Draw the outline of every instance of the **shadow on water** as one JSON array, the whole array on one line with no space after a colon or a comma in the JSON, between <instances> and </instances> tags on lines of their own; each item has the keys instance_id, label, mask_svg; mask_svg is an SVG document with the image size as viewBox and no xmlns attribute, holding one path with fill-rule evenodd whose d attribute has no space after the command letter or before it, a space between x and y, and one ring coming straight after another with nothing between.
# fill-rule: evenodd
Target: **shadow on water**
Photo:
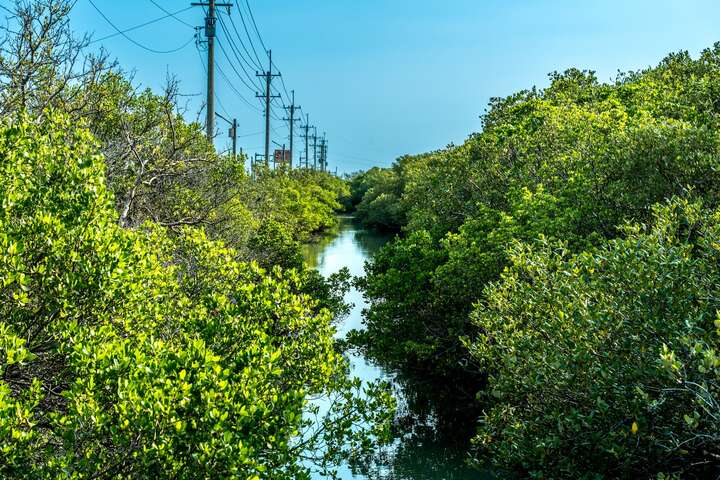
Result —
<instances>
[{"instance_id":1,"label":"shadow on water","mask_svg":"<svg viewBox=\"0 0 720 480\"><path fill-rule=\"evenodd\" d=\"M464 421L463 428L451 427L450 431L437 429L437 399L426 393L437 389L437 385L391 372L373 363L357 352L348 352L353 375L367 382L383 379L392 381L398 401L398 412L395 422L395 441L377 455L353 465L344 465L339 472L340 478L363 480L463 480L488 479L493 478L467 466L465 461L468 439L472 434L473 424ZM392 237L363 229L349 217L341 217L338 230L303 248L307 264L327 277L346 266L353 276L363 276L365 262ZM353 288L346 294L345 301L353 305L349 314L338 327L338 338L343 338L349 330L362 328L362 310L367 306L360 292ZM314 479L319 480L323 478L315 475Z\"/></svg>"}]
</instances>

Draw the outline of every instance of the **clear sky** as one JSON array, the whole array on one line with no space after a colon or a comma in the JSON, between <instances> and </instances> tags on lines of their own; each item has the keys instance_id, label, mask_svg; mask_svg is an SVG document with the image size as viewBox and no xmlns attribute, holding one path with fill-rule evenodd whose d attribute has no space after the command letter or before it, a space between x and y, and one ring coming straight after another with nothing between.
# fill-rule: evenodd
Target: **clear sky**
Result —
<instances>
[{"instance_id":1,"label":"clear sky","mask_svg":"<svg viewBox=\"0 0 720 480\"><path fill-rule=\"evenodd\" d=\"M490 98L533 86L546 86L548 72L574 67L595 70L601 80L611 80L619 70L635 70L656 64L670 51L688 50L693 56L720 39L720 1L708 0L249 0L260 33L280 70L288 90L296 90L296 99L320 133L328 132L330 168L342 172L387 165L400 155L425 152L460 142L480 127L480 118ZM119 35L99 42L124 68L135 72L136 83L159 89L168 72L177 76L184 93L193 94L191 108L198 111L205 95L205 73L194 41L173 55L150 53ZM243 103L218 73L218 112L239 118L239 146L251 154L262 151L263 116ZM156 50L171 50L187 42L195 31L177 19L169 18L127 33L132 39ZM166 15L149 0L92 0L118 28L125 29ZM92 32L97 39L115 32L87 0L79 0L72 15L75 30ZM238 90L257 108L261 108L254 91L243 85L220 50L216 61ZM198 6L176 15L185 23L201 26L204 14ZM245 0L236 0L231 13L240 34L244 35L241 12L254 34L246 11L237 7ZM187 0L154 0L164 8L174 12L190 6ZM286 142L287 126L275 120L273 139L280 143ZM218 24L219 41L232 56L232 45ZM260 57L264 56L257 36L252 36ZM218 147L228 146L224 138L218 140ZM234 35L226 16L226 28Z\"/></svg>"}]
</instances>

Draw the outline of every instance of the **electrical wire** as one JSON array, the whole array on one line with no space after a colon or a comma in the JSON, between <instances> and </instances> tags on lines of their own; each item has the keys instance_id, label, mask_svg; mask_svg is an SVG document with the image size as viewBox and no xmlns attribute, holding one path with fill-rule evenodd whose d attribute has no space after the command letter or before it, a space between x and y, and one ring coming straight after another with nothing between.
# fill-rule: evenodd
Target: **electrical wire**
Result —
<instances>
[{"instance_id":1,"label":"electrical wire","mask_svg":"<svg viewBox=\"0 0 720 480\"><path fill-rule=\"evenodd\" d=\"M288 109L287 108L283 99L279 91L271 84L271 88L274 93L273 98L270 100L284 110Z\"/></svg>"},{"instance_id":2,"label":"electrical wire","mask_svg":"<svg viewBox=\"0 0 720 480\"><path fill-rule=\"evenodd\" d=\"M162 11L179 22L189 27L194 29L195 26L177 17L176 15L185 11L189 9L194 8L192 6L174 13L170 12L163 7L154 0L150 0L150 2Z\"/></svg>"},{"instance_id":3,"label":"electrical wire","mask_svg":"<svg viewBox=\"0 0 720 480\"><path fill-rule=\"evenodd\" d=\"M236 75L245 87L252 91L257 89L262 90L262 85L258 88L258 79L252 77L246 68L246 66L251 70L255 68L264 71L261 60L246 21L241 0L239 0L238 9L247 41L245 42L232 16L228 15L233 32L231 32L222 16L217 16L227 44L234 58L238 62L233 62L229 53L218 39L220 50ZM274 120L282 122L284 127L287 131L287 137L271 124L271 131L283 138L289 138L289 132L290 126L273 110L273 105L279 105L285 112L292 101L284 78L280 76L282 91L275 85L271 83L271 88L273 95L277 95L270 102L268 115ZM260 109L254 106L241 94L220 65L216 65L221 76L228 85L247 106L264 115L265 108ZM245 0L244 3L253 29L265 53L269 58L269 51L265 44L254 17L249 1ZM279 72L276 62L271 62L269 66ZM149 0L155 5L165 11L155 0ZM265 132L258 132L244 136L260 135ZM237 69L235 63L240 64L240 70Z\"/></svg>"},{"instance_id":4,"label":"electrical wire","mask_svg":"<svg viewBox=\"0 0 720 480\"><path fill-rule=\"evenodd\" d=\"M230 43L231 46L236 57L242 65L243 63L252 71L253 69L257 73L258 68L253 59L251 55L248 54L247 50L244 46L240 40L240 42L243 49L248 56L247 58L240 50L237 45L233 36L222 19L222 17L217 17L219 18L222 30Z\"/></svg>"},{"instance_id":5,"label":"electrical wire","mask_svg":"<svg viewBox=\"0 0 720 480\"><path fill-rule=\"evenodd\" d=\"M177 52L183 49L189 45L195 38L195 34L186 42L182 45L174 49L168 50L159 50L148 47L136 41L129 36L123 31L118 28L96 5L93 0L88 0L93 7L103 18L118 34L122 36L135 45L143 49L152 53L159 54L168 54Z\"/></svg>"},{"instance_id":6,"label":"electrical wire","mask_svg":"<svg viewBox=\"0 0 720 480\"><path fill-rule=\"evenodd\" d=\"M227 53L227 52L223 46L222 42L219 41L219 38L216 38L217 43L220 48L220 50L223 54L228 62L228 63L239 79L245 86L249 90L254 94L258 92L258 86L254 84L249 84L238 71L234 64Z\"/></svg>"},{"instance_id":7,"label":"electrical wire","mask_svg":"<svg viewBox=\"0 0 720 480\"><path fill-rule=\"evenodd\" d=\"M230 117L231 116L225 108L217 94L215 94L215 100L220 108L220 109L222 112L226 117Z\"/></svg>"},{"instance_id":8,"label":"electrical wire","mask_svg":"<svg viewBox=\"0 0 720 480\"><path fill-rule=\"evenodd\" d=\"M221 28L228 40L231 50L239 64L240 67L244 74L246 79L252 84L252 89L255 93L263 88L257 83L258 81L257 76L253 77L247 70L243 64L243 62L252 69L253 65L249 64L239 51L235 43L227 30L224 21L219 16ZM224 52L228 60L231 58ZM239 72L235 71L240 76Z\"/></svg>"},{"instance_id":9,"label":"electrical wire","mask_svg":"<svg viewBox=\"0 0 720 480\"><path fill-rule=\"evenodd\" d=\"M238 135L238 138L243 138L256 136L263 135L264 133L264 131L259 131L261 132L256 132L242 135Z\"/></svg>"},{"instance_id":10,"label":"electrical wire","mask_svg":"<svg viewBox=\"0 0 720 480\"><path fill-rule=\"evenodd\" d=\"M259 57L253 41L248 29L242 12L242 8L239 6L238 10L240 14L241 21L252 50L258 63L259 68L263 70L262 63Z\"/></svg>"},{"instance_id":11,"label":"electrical wire","mask_svg":"<svg viewBox=\"0 0 720 480\"><path fill-rule=\"evenodd\" d=\"M183 12L188 10L193 7L188 7L173 13L167 12L168 14L143 23L123 30L122 32L118 32L93 40L88 43L92 44L135 30L152 24L174 16L175 14Z\"/></svg>"},{"instance_id":12,"label":"electrical wire","mask_svg":"<svg viewBox=\"0 0 720 480\"><path fill-rule=\"evenodd\" d=\"M237 89L219 65L216 65L216 67L224 80L225 80L227 84L239 98L242 101L250 108L260 113L263 113L259 109L248 101Z\"/></svg>"},{"instance_id":13,"label":"electrical wire","mask_svg":"<svg viewBox=\"0 0 720 480\"><path fill-rule=\"evenodd\" d=\"M242 39L242 35L239 32L234 21L232 16L228 15L231 25L236 36L247 56L253 63L253 67L258 69L263 70L263 66L254 59L250 53Z\"/></svg>"},{"instance_id":14,"label":"electrical wire","mask_svg":"<svg viewBox=\"0 0 720 480\"><path fill-rule=\"evenodd\" d=\"M251 8L249 2L245 0L245 5L255 32L264 50L268 55L268 50L263 40L258 28ZM245 32L258 62L257 66L261 69L263 69L262 64L256 50L242 13L242 6L238 8ZM283 77L280 75L281 84L288 104L292 103ZM273 87L276 94L280 96L283 109L287 109L287 105L282 98L282 93L277 88ZM275 66L278 71L280 71L275 62L272 62L270 67ZM239 40L241 37L235 28L235 32ZM249 52L245 49L246 52L251 59Z\"/></svg>"},{"instance_id":15,"label":"electrical wire","mask_svg":"<svg viewBox=\"0 0 720 480\"><path fill-rule=\"evenodd\" d=\"M277 127L271 126L271 130L277 135L283 138L284 139L289 139L289 132L287 136L283 136L283 134L279 132L276 128Z\"/></svg>"},{"instance_id":16,"label":"electrical wire","mask_svg":"<svg viewBox=\"0 0 720 480\"><path fill-rule=\"evenodd\" d=\"M278 78L280 78L282 87L289 105L292 101L288 92L283 76L282 75ZM279 72L279 69L275 63L274 61L273 64Z\"/></svg>"},{"instance_id":17,"label":"electrical wire","mask_svg":"<svg viewBox=\"0 0 720 480\"><path fill-rule=\"evenodd\" d=\"M245 3L251 19L253 26L263 48L267 55L268 50L264 43L261 35L258 29L252 10L248 1L249 0L245 0Z\"/></svg>"}]
</instances>

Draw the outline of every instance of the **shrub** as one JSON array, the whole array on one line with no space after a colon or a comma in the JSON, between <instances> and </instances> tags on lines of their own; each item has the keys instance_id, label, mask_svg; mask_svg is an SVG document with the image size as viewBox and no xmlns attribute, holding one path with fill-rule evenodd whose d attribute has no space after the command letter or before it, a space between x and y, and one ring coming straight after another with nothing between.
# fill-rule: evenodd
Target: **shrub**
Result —
<instances>
[{"instance_id":1,"label":"shrub","mask_svg":"<svg viewBox=\"0 0 720 480\"><path fill-rule=\"evenodd\" d=\"M309 296L293 294L304 287L295 273L267 273L255 265L237 262L237 253L220 243L208 241L202 232L186 227L169 236L164 229L149 224L136 231L122 229L104 182L104 166L91 137L62 116L52 115L37 125L25 119L0 124L0 361L0 476L7 478L303 478L308 472L298 459L312 454L323 468L340 457L340 446L347 442L356 450L368 445L367 434L382 435L386 414L380 406L389 400L379 389L370 400L353 392L359 386L346 377L347 363L335 349L331 313L318 307ZM337 398L316 435L301 436L310 427L308 394ZM376 420L373 432L352 428L354 422Z\"/></svg>"},{"instance_id":2,"label":"shrub","mask_svg":"<svg viewBox=\"0 0 720 480\"><path fill-rule=\"evenodd\" d=\"M627 234L596 249L571 256L562 244L546 242L537 246L518 244L512 249L510 266L474 311L473 320L480 333L470 348L481 369L491 374L483 397L489 406L476 441L484 454L498 467L534 478L645 478L662 472L703 479L716 469L718 420L718 334L714 323L718 309L720 214L703 213L698 205L676 201L656 208L652 227L636 225L623 228Z\"/></svg>"}]
</instances>

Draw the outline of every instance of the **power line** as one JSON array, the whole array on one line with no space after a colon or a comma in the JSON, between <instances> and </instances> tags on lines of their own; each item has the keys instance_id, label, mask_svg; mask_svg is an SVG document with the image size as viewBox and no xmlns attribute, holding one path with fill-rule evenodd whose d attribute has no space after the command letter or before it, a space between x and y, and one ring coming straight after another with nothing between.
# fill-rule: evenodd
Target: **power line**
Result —
<instances>
[{"instance_id":1,"label":"power line","mask_svg":"<svg viewBox=\"0 0 720 480\"><path fill-rule=\"evenodd\" d=\"M293 162L294 148L294 131L295 123L299 121L295 116L296 112L302 108L302 107L295 105L295 93L293 90L292 95L292 101L290 107L286 110L289 110L289 117L282 119L288 122L289 130L290 154L290 158L289 167L292 171Z\"/></svg>"},{"instance_id":2,"label":"power line","mask_svg":"<svg viewBox=\"0 0 720 480\"><path fill-rule=\"evenodd\" d=\"M222 29L231 45L234 51L236 56L240 62L245 64L250 70L257 70L257 65L252 57L243 43L241 38L237 38L241 46L245 53L245 55L241 52L237 45L233 36L222 19L222 17L219 17ZM231 20L232 18L230 15L229 17Z\"/></svg>"},{"instance_id":3,"label":"power line","mask_svg":"<svg viewBox=\"0 0 720 480\"><path fill-rule=\"evenodd\" d=\"M183 20L176 16L176 15L192 8L192 6L186 8L177 12L172 13L167 10L159 4L154 0L150 0L150 2L162 11L179 22L189 27L194 29L195 26ZM166 18L168 17L163 17Z\"/></svg>"},{"instance_id":4,"label":"power line","mask_svg":"<svg viewBox=\"0 0 720 480\"><path fill-rule=\"evenodd\" d=\"M253 64L253 68L263 69L261 64L256 62L251 55L242 39L242 35L239 32L235 24L232 16L229 16L230 23L240 44L250 60ZM242 13L241 9L238 9L240 15L242 21Z\"/></svg>"},{"instance_id":5,"label":"power line","mask_svg":"<svg viewBox=\"0 0 720 480\"><path fill-rule=\"evenodd\" d=\"M278 131L275 126L272 126L271 129L275 134L281 137L286 138L290 138L288 137L283 137L283 134Z\"/></svg>"},{"instance_id":6,"label":"power line","mask_svg":"<svg viewBox=\"0 0 720 480\"><path fill-rule=\"evenodd\" d=\"M280 130L289 129L289 138L293 137L291 127L285 124L284 119L276 111L277 107L287 110L286 99L294 105L285 82L272 58L272 54L265 44L248 0L238 0L237 4L243 29L239 30L234 20L234 16L228 13L226 19L222 14L215 17L209 12L207 16L219 21L223 37L222 43L215 34L214 21L209 24L206 17L206 29L211 28L213 40L216 40L224 59L233 71L234 75L231 80L226 64L224 69L219 65L215 65L222 79L244 104L265 116L265 165L269 164L270 132L280 137L286 137ZM264 109L256 108L240 91L240 84L236 83L237 78L246 89L257 92L259 82L263 84L260 89L265 91L261 94L256 92L256 97L264 100ZM258 40L265 52L268 63L267 70L262 66L264 62L259 55L255 44ZM318 141L317 132L312 136L313 142L314 164L318 159L317 153ZM203 7L217 5L211 0L209 4L202 2L192 4ZM326 148L324 143L321 147L320 160L324 162ZM280 77L281 84L277 86L271 82L274 77ZM218 105L222 108L217 95L208 95L209 99L217 100ZM270 120L282 122L282 127L277 128ZM250 71L255 68L259 69L254 78L250 75ZM150 0L153 4L167 13L155 0ZM243 135L251 138L264 132ZM179 18L174 18L179 22L187 24ZM307 137L308 126L306 125L305 132ZM229 20L232 31L229 27L227 20ZM306 168L309 161L306 157ZM278 72L273 74L273 68ZM241 30L246 35L241 35Z\"/></svg>"},{"instance_id":7,"label":"power line","mask_svg":"<svg viewBox=\"0 0 720 480\"><path fill-rule=\"evenodd\" d=\"M222 42L221 43L218 38L218 44L222 53L224 55L230 66L240 80L252 93L256 93L259 87L253 83L252 85L248 84L248 83L238 71L237 69L224 48Z\"/></svg>"},{"instance_id":8,"label":"power line","mask_svg":"<svg viewBox=\"0 0 720 480\"><path fill-rule=\"evenodd\" d=\"M181 13L190 9L192 7L188 7L175 12L167 12L168 14L143 23L126 29L121 32L123 33L118 32L93 40L88 43L92 44L111 38L115 37L124 33L130 32L138 29L158 22L171 17L178 13Z\"/></svg>"},{"instance_id":9,"label":"power line","mask_svg":"<svg viewBox=\"0 0 720 480\"><path fill-rule=\"evenodd\" d=\"M284 81L284 77L280 77L282 87L288 101L288 102L292 103L290 101L290 96L288 92L288 90Z\"/></svg>"},{"instance_id":10,"label":"power line","mask_svg":"<svg viewBox=\"0 0 720 480\"><path fill-rule=\"evenodd\" d=\"M288 101L288 103L291 103L290 94L289 96L288 90L284 81L284 77L280 77L282 87L286 97ZM277 66L277 64L275 64L275 66L279 71L279 69Z\"/></svg>"},{"instance_id":11,"label":"power line","mask_svg":"<svg viewBox=\"0 0 720 480\"><path fill-rule=\"evenodd\" d=\"M264 43L259 31L253 15L252 10L248 1L249 0L245 0L245 3L247 7L248 12L249 12L252 23L256 33L265 52L266 52L267 54L268 50Z\"/></svg>"},{"instance_id":12,"label":"power line","mask_svg":"<svg viewBox=\"0 0 720 480\"><path fill-rule=\"evenodd\" d=\"M174 49L168 50L157 50L146 46L136 41L129 36L123 31L118 28L96 5L93 0L88 0L93 7L114 30L116 30L117 34L122 36L135 45L143 49L152 53L159 54L167 54L174 53L183 49L188 45L195 39L194 35L186 42L182 45Z\"/></svg>"},{"instance_id":13,"label":"power line","mask_svg":"<svg viewBox=\"0 0 720 480\"><path fill-rule=\"evenodd\" d=\"M286 105L281 96L281 92L274 87L272 87L273 92L274 92L277 96L272 99L276 102L274 102L274 105L278 106L284 110L285 108L286 110Z\"/></svg>"},{"instance_id":14,"label":"power line","mask_svg":"<svg viewBox=\"0 0 720 480\"><path fill-rule=\"evenodd\" d=\"M217 94L215 94L215 99L223 114L227 115L225 116L230 116L230 115L220 100Z\"/></svg>"},{"instance_id":15,"label":"power line","mask_svg":"<svg viewBox=\"0 0 720 480\"><path fill-rule=\"evenodd\" d=\"M262 113L258 108L247 100L237 89L219 65L216 65L217 68L222 77L237 96L242 101L250 108L258 112L258 113Z\"/></svg>"},{"instance_id":16,"label":"power line","mask_svg":"<svg viewBox=\"0 0 720 480\"><path fill-rule=\"evenodd\" d=\"M261 114L260 110L249 102L237 91L232 83L219 66L216 65L223 78L231 89L235 91L239 98L243 101L251 108ZM201 53L199 49L197 49L201 65L202 65L203 70L207 75L207 68ZM217 94L215 94L215 98L224 114L230 116L228 112L221 103L219 98Z\"/></svg>"},{"instance_id":17,"label":"power line","mask_svg":"<svg viewBox=\"0 0 720 480\"><path fill-rule=\"evenodd\" d=\"M305 118L304 126L302 128L304 131L304 135L299 135L304 139L305 147L305 169L309 168L309 140L310 136L309 133L309 129L312 128L309 123L309 114L306 113ZM299 164L302 165L302 162Z\"/></svg>"},{"instance_id":18,"label":"power line","mask_svg":"<svg viewBox=\"0 0 720 480\"><path fill-rule=\"evenodd\" d=\"M245 0L245 4L248 12L255 32L264 50L267 54L268 50L264 43L253 14L249 2ZM241 19L245 28L246 37L247 36L251 43L252 48L256 56L258 56L253 44L242 14L241 8L239 8ZM290 104L290 96L286 85L283 78L280 76L281 83L285 97ZM257 57L258 62L259 62L257 66L262 69L263 67L261 66L262 62ZM282 108L286 108L286 104L283 100ZM276 63L273 62L273 66L274 66L279 70ZM281 94L276 88L274 93ZM249 57L249 51L248 54Z\"/></svg>"},{"instance_id":19,"label":"power line","mask_svg":"<svg viewBox=\"0 0 720 480\"><path fill-rule=\"evenodd\" d=\"M256 132L242 135L238 135L239 138L241 138L257 136L264 134L264 131L258 131L260 132Z\"/></svg>"},{"instance_id":20,"label":"power line","mask_svg":"<svg viewBox=\"0 0 720 480\"><path fill-rule=\"evenodd\" d=\"M245 4L251 20L253 27L258 38L264 50L267 55L268 49L263 40L258 28L248 0L245 0ZM289 104L290 102L290 96L288 90L282 77L280 77L281 83L286 98ZM279 69L273 61L273 67L274 65L279 72ZM283 108L287 108L285 102L283 102ZM275 92L280 93L279 90Z\"/></svg>"},{"instance_id":21,"label":"power line","mask_svg":"<svg viewBox=\"0 0 720 480\"><path fill-rule=\"evenodd\" d=\"M257 79L251 76L243 65L243 60L252 69L254 66L248 63L247 61L238 50L236 45L226 28L225 24L221 17L219 17L221 27L226 36L228 41L229 41L230 47L242 70L246 77L252 85L252 87L247 87L255 92L261 87L255 83ZM226 57L230 62L230 59L225 50L223 48L223 54L224 52ZM233 68L239 76L241 76L237 70L233 64Z\"/></svg>"},{"instance_id":22,"label":"power line","mask_svg":"<svg viewBox=\"0 0 720 480\"><path fill-rule=\"evenodd\" d=\"M258 63L257 62L258 69L263 69L262 62L259 57L253 41L246 24L242 10L241 3L238 7L238 11L240 15L241 21L252 50ZM267 55L267 49L266 52Z\"/></svg>"},{"instance_id":23,"label":"power line","mask_svg":"<svg viewBox=\"0 0 720 480\"><path fill-rule=\"evenodd\" d=\"M254 55L251 55L231 16L229 17L235 37L231 32L223 18L219 17L223 32L226 36L226 42L218 42L220 49L236 75L245 87L252 91L257 89L257 79L253 79L245 67L252 68L261 64L260 57L256 48L250 31L244 17L241 12L241 18L247 40ZM153 5L162 11L165 15L142 23L126 29L120 29L98 6L95 1L89 0L90 4L105 21L114 29L116 33L94 40L93 43L120 35L136 46L154 54L168 54L182 50L198 37L196 33L189 40L176 48L168 50L162 50L153 48L138 41L131 37L127 33L170 18L187 27L194 28L191 24L176 16L188 10L193 7L189 7L174 11L170 11L154 0L149 0ZM226 72L218 65L218 70L224 81L243 103L256 112L263 113L260 109L247 100L239 91L236 84L229 78ZM270 82L265 88L273 87L271 93L276 92L277 96L266 93L268 100L276 99L283 109L286 105L284 97L290 98L285 81L281 78L282 92ZM245 5L255 33L270 60L270 67L274 66L259 30L250 6L246 0ZM272 105L266 102L266 116L281 122L282 118L274 110ZM220 101L217 94L213 92L213 98L218 104L224 114L228 115L228 111ZM272 131L279 136L283 136L275 126L270 126ZM198 53L203 69L207 72L199 48ZM224 48L224 43L228 43L231 53ZM237 60L241 68L237 69L233 59ZM248 137L259 134L259 133L244 135ZM239 47L236 42L240 43Z\"/></svg>"}]
</instances>

